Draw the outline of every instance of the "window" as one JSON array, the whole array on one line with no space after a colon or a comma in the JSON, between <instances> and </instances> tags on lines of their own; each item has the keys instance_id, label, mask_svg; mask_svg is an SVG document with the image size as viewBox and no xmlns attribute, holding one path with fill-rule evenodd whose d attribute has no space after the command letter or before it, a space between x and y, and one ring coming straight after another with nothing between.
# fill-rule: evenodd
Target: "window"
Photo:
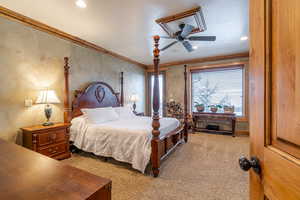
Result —
<instances>
[{"instance_id":1,"label":"window","mask_svg":"<svg viewBox=\"0 0 300 200\"><path fill-rule=\"evenodd\" d=\"M205 111L209 112L209 106L213 105L228 106L234 106L234 111L237 116L245 116L245 80L244 65L238 66L222 68L208 69L193 71L191 75L192 87L192 110L196 111L195 104L203 104L205 107ZM218 112L223 112L223 109L219 109Z\"/></svg>"},{"instance_id":2,"label":"window","mask_svg":"<svg viewBox=\"0 0 300 200\"><path fill-rule=\"evenodd\" d=\"M159 113L162 118L164 111L164 86L165 88L164 81L164 74L160 74L159 77L159 92L160 98L159 102L160 104ZM151 74L150 77L150 102L149 109L151 112L151 116L153 112L153 94L154 78L154 74Z\"/></svg>"}]
</instances>

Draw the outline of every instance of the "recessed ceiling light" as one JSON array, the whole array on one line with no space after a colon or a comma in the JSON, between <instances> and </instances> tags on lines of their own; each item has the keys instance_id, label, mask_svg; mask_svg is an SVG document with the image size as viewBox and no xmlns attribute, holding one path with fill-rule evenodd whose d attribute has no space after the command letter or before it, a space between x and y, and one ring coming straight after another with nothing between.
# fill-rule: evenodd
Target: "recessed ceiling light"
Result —
<instances>
[{"instance_id":1,"label":"recessed ceiling light","mask_svg":"<svg viewBox=\"0 0 300 200\"><path fill-rule=\"evenodd\" d=\"M84 0L77 0L76 3L77 6L81 8L86 8L87 6Z\"/></svg>"},{"instance_id":2,"label":"recessed ceiling light","mask_svg":"<svg viewBox=\"0 0 300 200\"><path fill-rule=\"evenodd\" d=\"M192 47L194 50L198 49L198 46L194 46Z\"/></svg>"},{"instance_id":3,"label":"recessed ceiling light","mask_svg":"<svg viewBox=\"0 0 300 200\"><path fill-rule=\"evenodd\" d=\"M248 40L248 37L246 36L244 36L239 39L242 41Z\"/></svg>"}]
</instances>

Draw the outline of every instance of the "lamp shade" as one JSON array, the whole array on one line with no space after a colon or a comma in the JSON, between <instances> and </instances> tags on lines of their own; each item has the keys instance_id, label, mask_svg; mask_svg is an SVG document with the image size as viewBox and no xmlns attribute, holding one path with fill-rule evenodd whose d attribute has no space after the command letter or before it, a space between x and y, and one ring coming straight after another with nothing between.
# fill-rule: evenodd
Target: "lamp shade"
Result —
<instances>
[{"instance_id":1,"label":"lamp shade","mask_svg":"<svg viewBox=\"0 0 300 200\"><path fill-rule=\"evenodd\" d=\"M139 101L139 96L137 94L133 94L130 98L131 103L132 102L136 102Z\"/></svg>"},{"instance_id":2,"label":"lamp shade","mask_svg":"<svg viewBox=\"0 0 300 200\"><path fill-rule=\"evenodd\" d=\"M36 104L55 104L60 103L60 101L57 96L54 90L42 90L44 91L40 91L38 98L36 102Z\"/></svg>"}]
</instances>

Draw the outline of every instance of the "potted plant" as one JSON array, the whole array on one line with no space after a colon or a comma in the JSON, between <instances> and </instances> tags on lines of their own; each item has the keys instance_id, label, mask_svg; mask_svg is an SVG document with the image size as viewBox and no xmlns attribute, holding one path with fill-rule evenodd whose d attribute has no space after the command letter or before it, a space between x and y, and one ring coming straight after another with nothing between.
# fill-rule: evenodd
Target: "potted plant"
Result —
<instances>
[{"instance_id":1,"label":"potted plant","mask_svg":"<svg viewBox=\"0 0 300 200\"><path fill-rule=\"evenodd\" d=\"M195 106L198 112L202 112L206 109L205 108L204 104L201 104L197 102L195 102Z\"/></svg>"},{"instance_id":2,"label":"potted plant","mask_svg":"<svg viewBox=\"0 0 300 200\"><path fill-rule=\"evenodd\" d=\"M169 117L173 117L178 119L182 119L183 117L183 111L182 107L180 103L173 100L171 100L167 103L166 104L167 112L167 116Z\"/></svg>"},{"instance_id":3,"label":"potted plant","mask_svg":"<svg viewBox=\"0 0 300 200\"><path fill-rule=\"evenodd\" d=\"M218 104L215 105L211 105L209 106L211 111L211 112L216 113L220 107L221 110L222 106Z\"/></svg>"},{"instance_id":4,"label":"potted plant","mask_svg":"<svg viewBox=\"0 0 300 200\"><path fill-rule=\"evenodd\" d=\"M234 113L235 109L236 108L232 105L224 105L223 110L224 108L224 113Z\"/></svg>"}]
</instances>

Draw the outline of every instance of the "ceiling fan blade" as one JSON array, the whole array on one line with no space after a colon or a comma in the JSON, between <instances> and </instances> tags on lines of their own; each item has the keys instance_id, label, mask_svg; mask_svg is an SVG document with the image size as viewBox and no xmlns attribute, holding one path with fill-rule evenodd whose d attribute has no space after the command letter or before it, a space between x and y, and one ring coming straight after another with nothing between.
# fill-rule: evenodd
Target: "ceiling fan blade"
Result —
<instances>
[{"instance_id":1,"label":"ceiling fan blade","mask_svg":"<svg viewBox=\"0 0 300 200\"><path fill-rule=\"evenodd\" d=\"M168 36L160 36L160 38L167 39L176 39L176 38Z\"/></svg>"},{"instance_id":2,"label":"ceiling fan blade","mask_svg":"<svg viewBox=\"0 0 300 200\"><path fill-rule=\"evenodd\" d=\"M216 36L192 36L188 38L188 40L193 41L216 41Z\"/></svg>"},{"instance_id":3,"label":"ceiling fan blade","mask_svg":"<svg viewBox=\"0 0 300 200\"><path fill-rule=\"evenodd\" d=\"M194 27L192 25L186 24L185 25L182 31L181 36L181 37L185 38L193 31Z\"/></svg>"},{"instance_id":4,"label":"ceiling fan blade","mask_svg":"<svg viewBox=\"0 0 300 200\"><path fill-rule=\"evenodd\" d=\"M177 41L175 41L173 42L161 49L159 50L163 51L169 48L179 42Z\"/></svg>"},{"instance_id":5,"label":"ceiling fan blade","mask_svg":"<svg viewBox=\"0 0 300 200\"><path fill-rule=\"evenodd\" d=\"M182 43L184 47L185 47L188 52L192 52L194 50L191 44L187 41L183 41Z\"/></svg>"}]
</instances>

